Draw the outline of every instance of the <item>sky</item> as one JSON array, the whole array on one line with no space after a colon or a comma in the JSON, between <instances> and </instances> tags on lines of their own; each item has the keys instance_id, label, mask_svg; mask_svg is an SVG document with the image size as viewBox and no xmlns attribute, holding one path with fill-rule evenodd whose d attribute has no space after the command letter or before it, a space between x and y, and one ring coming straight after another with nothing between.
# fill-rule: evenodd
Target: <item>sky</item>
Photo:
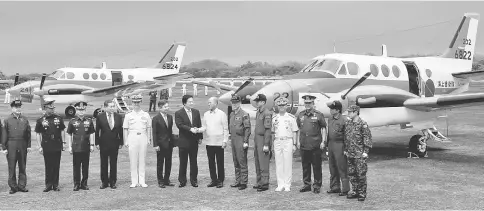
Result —
<instances>
[{"instance_id":1,"label":"sky","mask_svg":"<svg viewBox=\"0 0 484 211\"><path fill-rule=\"evenodd\" d=\"M217 59L232 65L238 65L251 61L264 61L275 64L287 61L298 61L306 63L313 57L333 52L334 43L337 52L362 54L367 53L381 54L381 44L386 44L389 55L398 56L413 54L441 54L449 44L465 12L473 12L484 14L484 2L350 2L346 1L340 2L250 2L240 1L238 2L0 2L0 70L5 74L42 72L49 73L61 67L93 67L107 61L107 68L120 68L147 67L156 64L174 41L187 43L183 64L206 59ZM477 30L476 52L484 52L484 25Z\"/></svg>"}]
</instances>

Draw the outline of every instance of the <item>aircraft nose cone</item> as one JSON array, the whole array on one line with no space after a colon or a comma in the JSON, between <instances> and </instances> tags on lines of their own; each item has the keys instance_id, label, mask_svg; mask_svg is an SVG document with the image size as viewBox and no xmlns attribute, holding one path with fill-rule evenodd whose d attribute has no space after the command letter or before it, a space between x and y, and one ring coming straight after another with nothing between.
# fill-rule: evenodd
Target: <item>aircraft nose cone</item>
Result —
<instances>
[{"instance_id":1,"label":"aircraft nose cone","mask_svg":"<svg viewBox=\"0 0 484 211\"><path fill-rule=\"evenodd\" d=\"M289 81L283 80L279 80L281 81L276 81L270 84L269 84L262 88L250 97L251 103L254 107L257 107L257 103L253 100L257 98L258 94L263 94L265 95L267 99L266 104L266 108L272 108L274 105L274 101L276 98L283 97L289 97L289 95L292 95L293 89L288 82ZM288 100L292 101L291 99Z\"/></svg>"}]
</instances>

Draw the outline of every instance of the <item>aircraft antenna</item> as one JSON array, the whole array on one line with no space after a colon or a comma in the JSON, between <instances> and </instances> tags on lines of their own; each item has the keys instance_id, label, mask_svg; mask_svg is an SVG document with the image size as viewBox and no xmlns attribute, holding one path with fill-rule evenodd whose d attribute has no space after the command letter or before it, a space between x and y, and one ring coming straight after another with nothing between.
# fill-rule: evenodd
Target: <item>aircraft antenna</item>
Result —
<instances>
[{"instance_id":1,"label":"aircraft antenna","mask_svg":"<svg viewBox=\"0 0 484 211\"><path fill-rule=\"evenodd\" d=\"M336 53L336 42L337 41L333 40L333 52Z\"/></svg>"}]
</instances>

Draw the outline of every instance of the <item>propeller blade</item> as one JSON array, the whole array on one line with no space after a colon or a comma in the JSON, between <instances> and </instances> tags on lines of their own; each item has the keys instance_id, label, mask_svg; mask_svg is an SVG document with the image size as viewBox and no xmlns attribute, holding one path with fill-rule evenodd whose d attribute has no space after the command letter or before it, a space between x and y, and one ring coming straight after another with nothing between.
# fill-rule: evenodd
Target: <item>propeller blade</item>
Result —
<instances>
[{"instance_id":1,"label":"propeller blade","mask_svg":"<svg viewBox=\"0 0 484 211\"><path fill-rule=\"evenodd\" d=\"M213 81L209 81L210 84L213 85L214 88L221 93L223 92L220 87L217 83Z\"/></svg>"},{"instance_id":2,"label":"propeller blade","mask_svg":"<svg viewBox=\"0 0 484 211\"><path fill-rule=\"evenodd\" d=\"M44 73L43 74L41 80L40 86L39 89L42 90L45 80L47 75Z\"/></svg>"},{"instance_id":3,"label":"propeller blade","mask_svg":"<svg viewBox=\"0 0 484 211\"><path fill-rule=\"evenodd\" d=\"M320 92L322 95L329 99L330 99L330 96L323 92Z\"/></svg>"},{"instance_id":4,"label":"propeller blade","mask_svg":"<svg viewBox=\"0 0 484 211\"><path fill-rule=\"evenodd\" d=\"M371 72L367 72L364 76L357 81L345 94L340 97L343 99L347 98L346 97L349 93L350 92L355 88L366 80L371 74Z\"/></svg>"},{"instance_id":5,"label":"propeller blade","mask_svg":"<svg viewBox=\"0 0 484 211\"><path fill-rule=\"evenodd\" d=\"M19 82L19 73L16 73L14 80L14 86L16 86Z\"/></svg>"},{"instance_id":6,"label":"propeller blade","mask_svg":"<svg viewBox=\"0 0 484 211\"><path fill-rule=\"evenodd\" d=\"M251 83L254 79L252 78L250 78L244 82L245 83L241 85L234 93L235 94L236 94L241 90Z\"/></svg>"}]
</instances>

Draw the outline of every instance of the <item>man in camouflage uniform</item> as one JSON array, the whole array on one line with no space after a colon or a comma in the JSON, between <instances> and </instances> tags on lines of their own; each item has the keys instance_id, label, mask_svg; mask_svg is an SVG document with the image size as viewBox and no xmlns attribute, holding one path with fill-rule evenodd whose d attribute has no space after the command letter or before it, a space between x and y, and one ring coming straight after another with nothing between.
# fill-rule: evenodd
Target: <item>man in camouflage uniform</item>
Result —
<instances>
[{"instance_id":1,"label":"man in camouflage uniform","mask_svg":"<svg viewBox=\"0 0 484 211\"><path fill-rule=\"evenodd\" d=\"M233 95L231 99L233 110L230 116L229 130L230 138L232 145L232 151L235 170L235 175L236 179L235 183L230 186L233 187L238 187L239 190L243 190L247 188L248 177L247 154L248 149L249 145L249 139L251 132L251 125L250 121L249 114L240 108L241 101L241 97L237 95Z\"/></svg>"},{"instance_id":2,"label":"man in camouflage uniform","mask_svg":"<svg viewBox=\"0 0 484 211\"><path fill-rule=\"evenodd\" d=\"M272 118L272 114L265 106L267 99L264 94L258 94L257 98L253 100L257 103L258 109L256 113L256 120L254 142L254 156L257 178L257 184L253 188L259 192L263 191L268 190L269 186L269 178L270 148L271 136Z\"/></svg>"},{"instance_id":3,"label":"man in camouflage uniform","mask_svg":"<svg viewBox=\"0 0 484 211\"><path fill-rule=\"evenodd\" d=\"M94 125L92 119L84 116L87 104L88 103L80 101L75 104L76 113L77 117L71 119L69 123L66 131L69 135L67 138L69 153L73 154L73 169L74 191L79 191L79 189L85 190L89 190L87 183L89 172L89 168L90 152L92 152L94 148ZM81 164L82 166L82 181L81 178Z\"/></svg>"},{"instance_id":4,"label":"man in camouflage uniform","mask_svg":"<svg viewBox=\"0 0 484 211\"><path fill-rule=\"evenodd\" d=\"M359 117L360 107L355 105L353 105L348 108L348 116L350 119L345 122L345 154L348 160L348 174L352 187L353 193L347 195L348 199L358 198L358 201L363 201L366 199L367 181L366 177L367 169L367 160L369 151L372 146L371 133L366 122Z\"/></svg>"}]
</instances>

